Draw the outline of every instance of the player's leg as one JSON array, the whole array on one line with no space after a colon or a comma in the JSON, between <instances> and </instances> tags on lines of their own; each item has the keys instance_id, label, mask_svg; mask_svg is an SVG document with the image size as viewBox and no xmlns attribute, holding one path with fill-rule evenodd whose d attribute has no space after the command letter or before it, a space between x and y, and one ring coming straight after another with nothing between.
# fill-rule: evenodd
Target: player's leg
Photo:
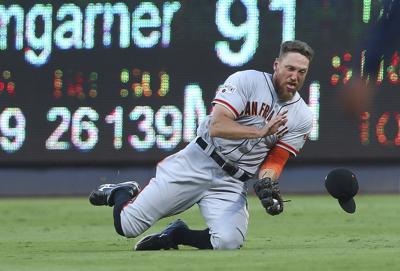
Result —
<instances>
[{"instance_id":1,"label":"player's leg","mask_svg":"<svg viewBox=\"0 0 400 271\"><path fill-rule=\"evenodd\" d=\"M176 229L173 234L173 239L176 244L191 246L200 249L213 249L213 247L211 243L211 237L209 228L208 228L201 230L195 230L191 229L182 227L177 229Z\"/></svg>"},{"instance_id":2,"label":"player's leg","mask_svg":"<svg viewBox=\"0 0 400 271\"><path fill-rule=\"evenodd\" d=\"M105 184L100 186L91 193L89 197L90 202L94 205L103 205L114 206L113 214L114 218L114 225L118 234L128 237L136 237L144 232L160 218L181 212L189 208L197 201L200 194L207 189L207 182L198 182L198 185L190 179L190 168L186 163L191 159L184 157L191 152L184 150L167 158L157 166L156 178L153 178L141 193L138 195L139 188L133 194L133 182L117 184Z\"/></svg>"},{"instance_id":3,"label":"player's leg","mask_svg":"<svg viewBox=\"0 0 400 271\"><path fill-rule=\"evenodd\" d=\"M178 219L167 226L164 230L159 233L157 233L146 236L136 243L134 250L149 250L174 249L178 249L178 245L187 245L195 247L201 249L212 249L209 236L208 229L204 230L193 230L189 229L188 225L180 219Z\"/></svg>"},{"instance_id":4,"label":"player's leg","mask_svg":"<svg viewBox=\"0 0 400 271\"><path fill-rule=\"evenodd\" d=\"M177 198L191 198L194 200L190 203L197 203L203 201L204 196L208 194L210 188L213 184L213 180L216 170L220 175L225 175L213 160L212 160L195 144L189 145L190 155L184 157L188 160L185 167L181 167L176 175L184 175L178 181L173 183L177 185L173 190L178 191ZM169 248L175 248L180 244L187 245L202 249L212 249L210 237L209 229L201 230L191 230L183 221L179 220L170 224L161 232L144 237L138 242L135 248L137 250L155 250ZM133 205L137 206L142 194L147 191L147 187L138 197ZM244 184L240 183L233 191L242 190ZM211 209L215 206L209 206Z\"/></svg>"},{"instance_id":5,"label":"player's leg","mask_svg":"<svg viewBox=\"0 0 400 271\"><path fill-rule=\"evenodd\" d=\"M189 144L185 149L165 159L157 167L156 175L137 197L133 202L129 203L121 209L120 215L121 221L121 227L126 237L136 237L144 232L157 221L162 218L183 212L200 200L203 194L210 187L212 174L210 168L214 166L208 157L199 149L197 145ZM194 157L196 158L194 163Z\"/></svg>"},{"instance_id":6,"label":"player's leg","mask_svg":"<svg viewBox=\"0 0 400 271\"><path fill-rule=\"evenodd\" d=\"M134 200L135 199L131 197L129 192L125 190L119 190L114 194L114 198L113 199L115 204L113 210L114 226L117 233L122 236L126 236L125 235L122 228L121 221L121 212L124 207L130 202Z\"/></svg>"},{"instance_id":7,"label":"player's leg","mask_svg":"<svg viewBox=\"0 0 400 271\"><path fill-rule=\"evenodd\" d=\"M145 231L158 220L163 217L175 214L183 211L189 208L198 201L202 190L201 186L196 188L191 182L177 182L179 183L160 180L153 178L143 191L138 195L139 191L139 187L136 182L131 182L116 184L104 184L93 190L89 197L90 202L94 205L98 206L103 205L113 206L113 213L115 230L119 234L126 237L136 237ZM186 199L178 195L179 193L192 195ZM207 189L206 186L203 190Z\"/></svg>"},{"instance_id":8,"label":"player's leg","mask_svg":"<svg viewBox=\"0 0 400 271\"><path fill-rule=\"evenodd\" d=\"M114 218L114 225L116 230L118 234L124 236L121 225L120 213L122 209L126 204L137 196L140 191L140 187L137 183L133 181L126 182L117 184L105 184L101 185L90 193L89 200L92 205L99 206L103 205L114 206L113 214Z\"/></svg>"},{"instance_id":9,"label":"player's leg","mask_svg":"<svg viewBox=\"0 0 400 271\"><path fill-rule=\"evenodd\" d=\"M241 247L244 241L247 232L248 216L246 200L244 195L235 193L231 195L224 193L211 193L200 200L199 205L202 213L205 218L209 228L201 230L193 230L186 226L173 228L173 231L170 230L171 225L164 230L166 234L172 233L172 242L176 245L186 245L201 249L237 249ZM142 248L141 250L147 250ZM150 238L148 241L151 242Z\"/></svg>"},{"instance_id":10,"label":"player's leg","mask_svg":"<svg viewBox=\"0 0 400 271\"><path fill-rule=\"evenodd\" d=\"M178 245L186 245L202 249L235 249L240 248L244 241L247 232L248 218L247 204L244 185L240 182L229 177L225 178L221 175L217 180L213 182L214 186L204 193L202 198L198 203L201 211L209 227L202 230L191 230L185 223L182 227L182 221L178 220L171 224L162 232L148 237L137 245L137 250L148 250L157 248L159 241L161 235L169 238L171 243Z\"/></svg>"},{"instance_id":11,"label":"player's leg","mask_svg":"<svg viewBox=\"0 0 400 271\"><path fill-rule=\"evenodd\" d=\"M210 242L212 245L213 249L239 249L243 244L247 234L248 221L249 215L247 209L247 203L245 195L238 193L234 193L230 192L226 193L214 193L212 192L203 198L199 204L202 214L204 217L209 228L210 238Z\"/></svg>"}]
</instances>

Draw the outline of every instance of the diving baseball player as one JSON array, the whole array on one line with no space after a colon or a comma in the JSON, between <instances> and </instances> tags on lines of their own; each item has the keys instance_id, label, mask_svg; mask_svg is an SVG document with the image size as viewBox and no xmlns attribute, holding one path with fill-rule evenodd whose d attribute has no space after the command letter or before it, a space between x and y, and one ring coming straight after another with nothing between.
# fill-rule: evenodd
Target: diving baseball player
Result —
<instances>
[{"instance_id":1,"label":"diving baseball player","mask_svg":"<svg viewBox=\"0 0 400 271\"><path fill-rule=\"evenodd\" d=\"M243 71L232 74L218 90L213 102L214 106L212 113L201 123L197 131L197 137L182 150L168 157L158 164L155 176L139 194L139 187L135 181L123 183L102 185L93 191L88 198L93 205L105 205L114 206L114 227L120 235L130 238L139 236L160 219L180 213L197 204L208 227L203 230L192 230L180 219L172 223L162 232L144 237L135 246L135 250L155 250L176 248L180 245L187 245L202 249L239 249L246 239L249 217L247 209L246 194L247 190L246 181L258 175L258 179L253 188L268 213L274 216L283 212L283 202L278 185L278 178L290 155L296 156L304 145L312 125L312 114L297 91L302 87L314 52L306 43L299 41L288 41L281 44L280 54L273 64L274 74L251 70Z\"/></svg>"}]
</instances>

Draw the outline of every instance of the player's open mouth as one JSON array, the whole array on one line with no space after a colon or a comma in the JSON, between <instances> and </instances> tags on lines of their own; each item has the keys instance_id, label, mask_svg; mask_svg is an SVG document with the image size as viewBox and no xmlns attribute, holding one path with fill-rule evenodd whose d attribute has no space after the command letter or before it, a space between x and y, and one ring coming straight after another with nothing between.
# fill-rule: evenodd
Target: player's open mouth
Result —
<instances>
[{"instance_id":1,"label":"player's open mouth","mask_svg":"<svg viewBox=\"0 0 400 271\"><path fill-rule=\"evenodd\" d=\"M288 83L287 86L288 89L294 91L296 88L296 84Z\"/></svg>"}]
</instances>

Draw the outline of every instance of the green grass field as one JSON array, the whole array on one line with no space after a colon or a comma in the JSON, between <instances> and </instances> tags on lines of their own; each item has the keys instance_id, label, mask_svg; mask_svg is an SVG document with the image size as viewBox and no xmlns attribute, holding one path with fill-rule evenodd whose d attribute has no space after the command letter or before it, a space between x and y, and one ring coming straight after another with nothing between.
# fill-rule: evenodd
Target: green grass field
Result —
<instances>
[{"instance_id":1,"label":"green grass field","mask_svg":"<svg viewBox=\"0 0 400 271\"><path fill-rule=\"evenodd\" d=\"M243 249L232 251L200 251L185 246L176 251L136 252L131 250L136 240L128 240L118 236L113 230L111 209L106 207L92 207L85 198L47 199L0 199L0 270L41 270L86 270L107 271L114 270L288 270L400 270L400 199L399 195L369 196L356 196L357 212L352 215L343 212L335 200L327 196L289 196L293 201L286 204L285 212L279 216L273 217L266 214L256 198L249 198L250 220L247 240ZM205 225L196 206L179 216L193 228L202 229ZM177 217L162 219L145 234L158 231Z\"/></svg>"}]
</instances>

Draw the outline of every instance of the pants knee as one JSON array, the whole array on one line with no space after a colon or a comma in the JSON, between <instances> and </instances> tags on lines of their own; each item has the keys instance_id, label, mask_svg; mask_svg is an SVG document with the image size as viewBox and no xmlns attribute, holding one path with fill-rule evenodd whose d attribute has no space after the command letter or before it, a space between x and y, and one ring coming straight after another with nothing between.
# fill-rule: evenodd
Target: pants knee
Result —
<instances>
[{"instance_id":1,"label":"pants knee","mask_svg":"<svg viewBox=\"0 0 400 271\"><path fill-rule=\"evenodd\" d=\"M138 236L143 232L139 230L138 229L138 221L135 221L135 219L129 219L131 220L124 219L119 210L114 209L114 227L116 232L120 235L129 238L134 238Z\"/></svg>"},{"instance_id":2,"label":"pants knee","mask_svg":"<svg viewBox=\"0 0 400 271\"><path fill-rule=\"evenodd\" d=\"M146 227L139 221L135 219L125 220L125 221L122 219L121 227L122 233L121 235L126 237L129 238L135 238L143 233L148 227ZM119 233L117 229L116 227L117 233Z\"/></svg>"},{"instance_id":3,"label":"pants knee","mask_svg":"<svg viewBox=\"0 0 400 271\"><path fill-rule=\"evenodd\" d=\"M136 215L132 213L128 212L126 212L123 209L120 215L121 228L123 232L123 236L127 237L128 238L134 238L142 234L143 233L154 223L153 220L147 219L140 219L144 217L142 216Z\"/></svg>"},{"instance_id":4,"label":"pants knee","mask_svg":"<svg viewBox=\"0 0 400 271\"><path fill-rule=\"evenodd\" d=\"M224 232L212 233L211 236L211 242L214 249L238 249L243 245L244 241L244 237L240 230L236 229L231 229L233 230L225 230Z\"/></svg>"},{"instance_id":5,"label":"pants knee","mask_svg":"<svg viewBox=\"0 0 400 271\"><path fill-rule=\"evenodd\" d=\"M125 236L127 238L135 238L141 234L142 233L131 232L133 231L128 231L126 234L125 232L123 236Z\"/></svg>"}]
</instances>

